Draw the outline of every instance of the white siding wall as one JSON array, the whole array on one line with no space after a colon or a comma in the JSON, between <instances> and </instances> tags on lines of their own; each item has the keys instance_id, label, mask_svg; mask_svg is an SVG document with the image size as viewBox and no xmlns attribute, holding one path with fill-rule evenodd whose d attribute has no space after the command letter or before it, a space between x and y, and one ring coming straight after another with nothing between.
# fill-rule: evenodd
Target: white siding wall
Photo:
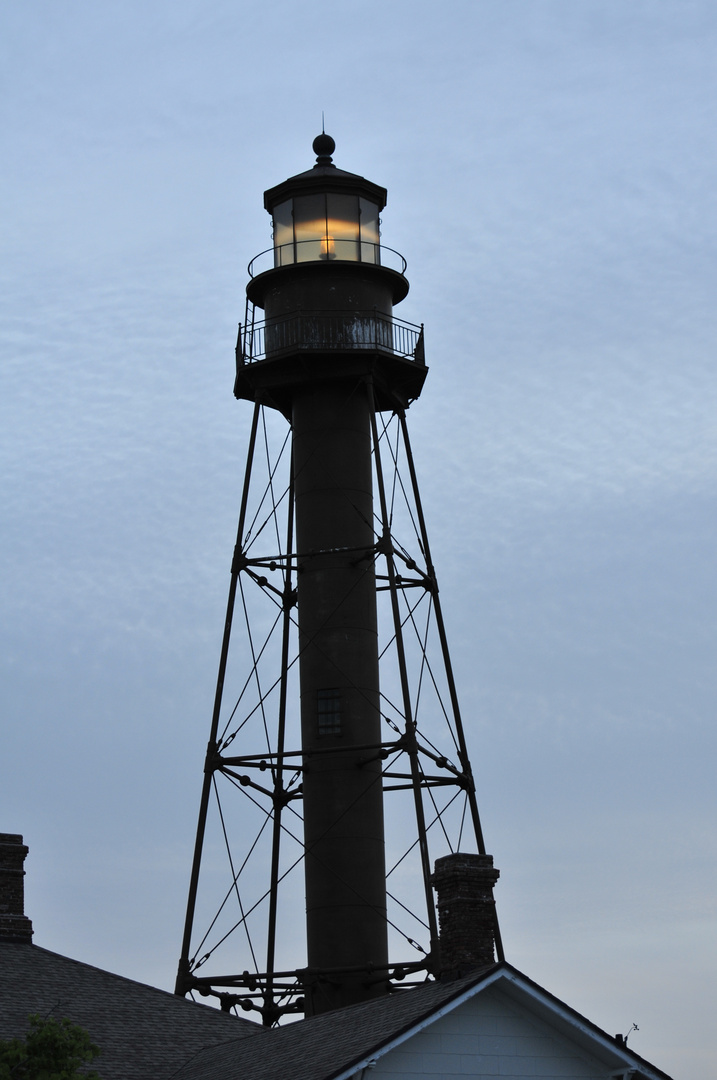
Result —
<instances>
[{"instance_id":1,"label":"white siding wall","mask_svg":"<svg viewBox=\"0 0 717 1080\"><path fill-rule=\"evenodd\" d=\"M569 1040L495 989L490 987L381 1058L374 1069L366 1071L364 1080L423 1080L427 1078L480 1077L484 1080L506 1080L528 1077L558 1078L566 1080L607 1080L610 1071L598 1059L589 1057Z\"/></svg>"}]
</instances>

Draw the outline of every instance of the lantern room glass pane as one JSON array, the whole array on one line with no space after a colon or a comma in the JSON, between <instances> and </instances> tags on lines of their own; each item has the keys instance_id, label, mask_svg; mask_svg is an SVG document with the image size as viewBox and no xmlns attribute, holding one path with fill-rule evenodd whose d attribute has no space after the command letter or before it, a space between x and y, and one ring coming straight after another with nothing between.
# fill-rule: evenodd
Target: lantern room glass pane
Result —
<instances>
[{"instance_id":1,"label":"lantern room glass pane","mask_svg":"<svg viewBox=\"0 0 717 1080\"><path fill-rule=\"evenodd\" d=\"M283 266L294 262L293 223L292 200L289 200L274 207L273 211L275 266Z\"/></svg>"},{"instance_id":2,"label":"lantern room glass pane","mask_svg":"<svg viewBox=\"0 0 717 1080\"><path fill-rule=\"evenodd\" d=\"M361 261L365 262L376 263L380 262L379 253L379 209L377 205L364 198L359 198L360 210Z\"/></svg>"},{"instance_id":3,"label":"lantern room glass pane","mask_svg":"<svg viewBox=\"0 0 717 1080\"><path fill-rule=\"evenodd\" d=\"M354 195L327 193L327 253L329 258L351 261L359 261L359 212L358 197Z\"/></svg>"},{"instance_id":4,"label":"lantern room glass pane","mask_svg":"<svg viewBox=\"0 0 717 1080\"><path fill-rule=\"evenodd\" d=\"M335 238L357 240L359 235L359 209L357 196L327 193L327 226L329 234L333 234Z\"/></svg>"},{"instance_id":5,"label":"lantern room glass pane","mask_svg":"<svg viewBox=\"0 0 717 1080\"><path fill-rule=\"evenodd\" d=\"M294 199L294 232L296 243L296 262L315 261L326 257L326 197L324 193L314 195L298 196Z\"/></svg>"}]
</instances>

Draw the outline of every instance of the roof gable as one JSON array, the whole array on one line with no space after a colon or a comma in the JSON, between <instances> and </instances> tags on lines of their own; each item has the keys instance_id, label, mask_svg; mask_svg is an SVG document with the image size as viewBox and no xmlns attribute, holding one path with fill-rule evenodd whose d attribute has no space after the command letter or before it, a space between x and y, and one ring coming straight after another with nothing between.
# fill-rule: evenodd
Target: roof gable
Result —
<instances>
[{"instance_id":1,"label":"roof gable","mask_svg":"<svg viewBox=\"0 0 717 1080\"><path fill-rule=\"evenodd\" d=\"M346 1080L370 1063L376 1077L393 1075L393 1071L381 1072L378 1068L381 1058L393 1054L395 1062L399 1060L396 1051L409 1054L422 1053L421 1045L443 1035L444 1052L451 1054L451 1032L488 1021L488 1028L481 1034L488 1037L491 1025L495 1027L493 1049L489 1038L471 1045L476 1065L480 1060L482 1075L510 1076L505 1059L515 1056L523 1059L529 1075L553 1075L583 1077L629 1076L637 1080L672 1080L668 1076L507 963L501 963L464 981L456 994L410 1028L397 1035L364 1059L333 1075L330 1080ZM465 1075L468 1062L463 1061L455 1074L447 1071L445 1059L432 1075L430 1067L435 1063L431 1058L419 1071L421 1076ZM556 1064L547 1067L545 1059L552 1059ZM405 1060L398 1072L406 1074ZM497 1057L501 1062L493 1070ZM429 1032L429 1039L420 1038ZM527 1075L519 1070L515 1075ZM545 1070L537 1063L542 1060Z\"/></svg>"},{"instance_id":2,"label":"roof gable","mask_svg":"<svg viewBox=\"0 0 717 1080\"><path fill-rule=\"evenodd\" d=\"M510 1076L510 1058L515 1058L515 1075L556 1075L589 1078L629 1075L646 1080L670 1080L667 1076L507 964L492 965L453 983L431 983L419 988L322 1015L269 1031L263 1039L228 1043L202 1053L177 1074L177 1080L285 1080L348 1080L368 1068L375 1078L445 1077L480 1072L487 1076Z\"/></svg>"},{"instance_id":3,"label":"roof gable","mask_svg":"<svg viewBox=\"0 0 717 1080\"><path fill-rule=\"evenodd\" d=\"M505 980L499 978L483 986L457 1006L450 1009L376 1059L370 1073L372 1080L386 1080L396 1077L406 1080L419 1077L423 1080L448 1080L473 1075L513 1080L527 1076L560 1077L564 1080L602 1080L616 1072L622 1075L626 1068L624 1059L618 1056L613 1047L604 1047L596 1040L575 1040L572 1032L558 1029L524 1003L502 989Z\"/></svg>"}]
</instances>

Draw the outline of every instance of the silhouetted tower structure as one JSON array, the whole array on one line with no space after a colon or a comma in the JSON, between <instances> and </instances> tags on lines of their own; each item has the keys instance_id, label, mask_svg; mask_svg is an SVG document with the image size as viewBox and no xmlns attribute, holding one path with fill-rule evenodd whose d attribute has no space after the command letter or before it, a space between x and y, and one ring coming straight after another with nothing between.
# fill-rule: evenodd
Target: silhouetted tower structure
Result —
<instances>
[{"instance_id":1,"label":"silhouetted tower structure","mask_svg":"<svg viewBox=\"0 0 717 1080\"><path fill-rule=\"evenodd\" d=\"M177 991L217 994L225 1007L257 1008L268 1024L287 1011L319 1012L385 993L414 973L438 974L441 968L428 833L441 833L441 851L455 852L469 835L477 857L486 857L405 420L405 410L420 393L426 376L422 328L395 320L392 309L409 292L403 257L379 244L379 216L386 203L386 189L333 165L334 141L325 133L315 139L316 166L266 191L263 202L273 221L273 247L250 264L246 318L238 336L235 396L255 405L198 829ZM227 812L217 805L232 874L228 893L194 954L192 944L210 801L220 775L265 808L259 835L246 856L233 854L227 833ZM421 955L399 963L390 959L385 844L384 791L409 795L414 832L391 874L410 855L420 868L412 885L418 888L426 946L398 931ZM278 971L275 963L281 887L292 866L282 869L282 839L302 846L306 913L306 967ZM247 929L250 913L262 902L267 907L266 963L264 971L249 938L253 968L213 976L202 973L215 948L200 956L230 896L239 902L239 919L218 935L220 945ZM427 600L441 671L439 680L427 654L429 631L418 633L417 685L431 682L439 703L430 720L446 726L456 762L420 730L405 628L416 623L412 593ZM224 696L238 586L248 629L247 678L227 722L223 722ZM273 602L277 617L263 645L252 634L243 580ZM240 882L260 843L270 832L266 861L267 886L254 906L241 898ZM441 788L461 797L462 814L454 845L434 793ZM290 438L274 461L268 450L267 413L289 420ZM414 531L415 554L395 537L398 490ZM388 651L393 658L391 699L383 690L380 669ZM275 677L260 675L276 627ZM253 513L251 503L261 456L266 477ZM386 601L387 644L379 640L379 598ZM292 680L298 668L300 707L292 722ZM261 746L252 746L246 732L261 715ZM282 454L290 477L282 490L277 480ZM300 747L291 746L292 731L300 732ZM303 838L294 826L303 815Z\"/></svg>"}]
</instances>

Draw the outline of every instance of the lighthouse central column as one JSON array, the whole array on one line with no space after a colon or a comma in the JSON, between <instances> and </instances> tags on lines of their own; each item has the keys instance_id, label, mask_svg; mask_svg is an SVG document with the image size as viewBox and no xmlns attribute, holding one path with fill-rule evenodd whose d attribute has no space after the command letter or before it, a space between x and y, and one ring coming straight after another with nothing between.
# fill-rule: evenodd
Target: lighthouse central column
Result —
<instances>
[{"instance_id":1,"label":"lighthouse central column","mask_svg":"<svg viewBox=\"0 0 717 1080\"><path fill-rule=\"evenodd\" d=\"M309 385L294 396L292 413L297 547L299 555L298 591L303 779L308 966L315 969L362 968L364 973L330 975L309 992L308 1011L319 1012L364 999L374 992L367 984L366 967L385 967L388 959L382 781L375 749L380 739L377 615L375 586L370 407L365 385L353 378ZM386 991L380 980L373 985L377 994Z\"/></svg>"}]
</instances>

